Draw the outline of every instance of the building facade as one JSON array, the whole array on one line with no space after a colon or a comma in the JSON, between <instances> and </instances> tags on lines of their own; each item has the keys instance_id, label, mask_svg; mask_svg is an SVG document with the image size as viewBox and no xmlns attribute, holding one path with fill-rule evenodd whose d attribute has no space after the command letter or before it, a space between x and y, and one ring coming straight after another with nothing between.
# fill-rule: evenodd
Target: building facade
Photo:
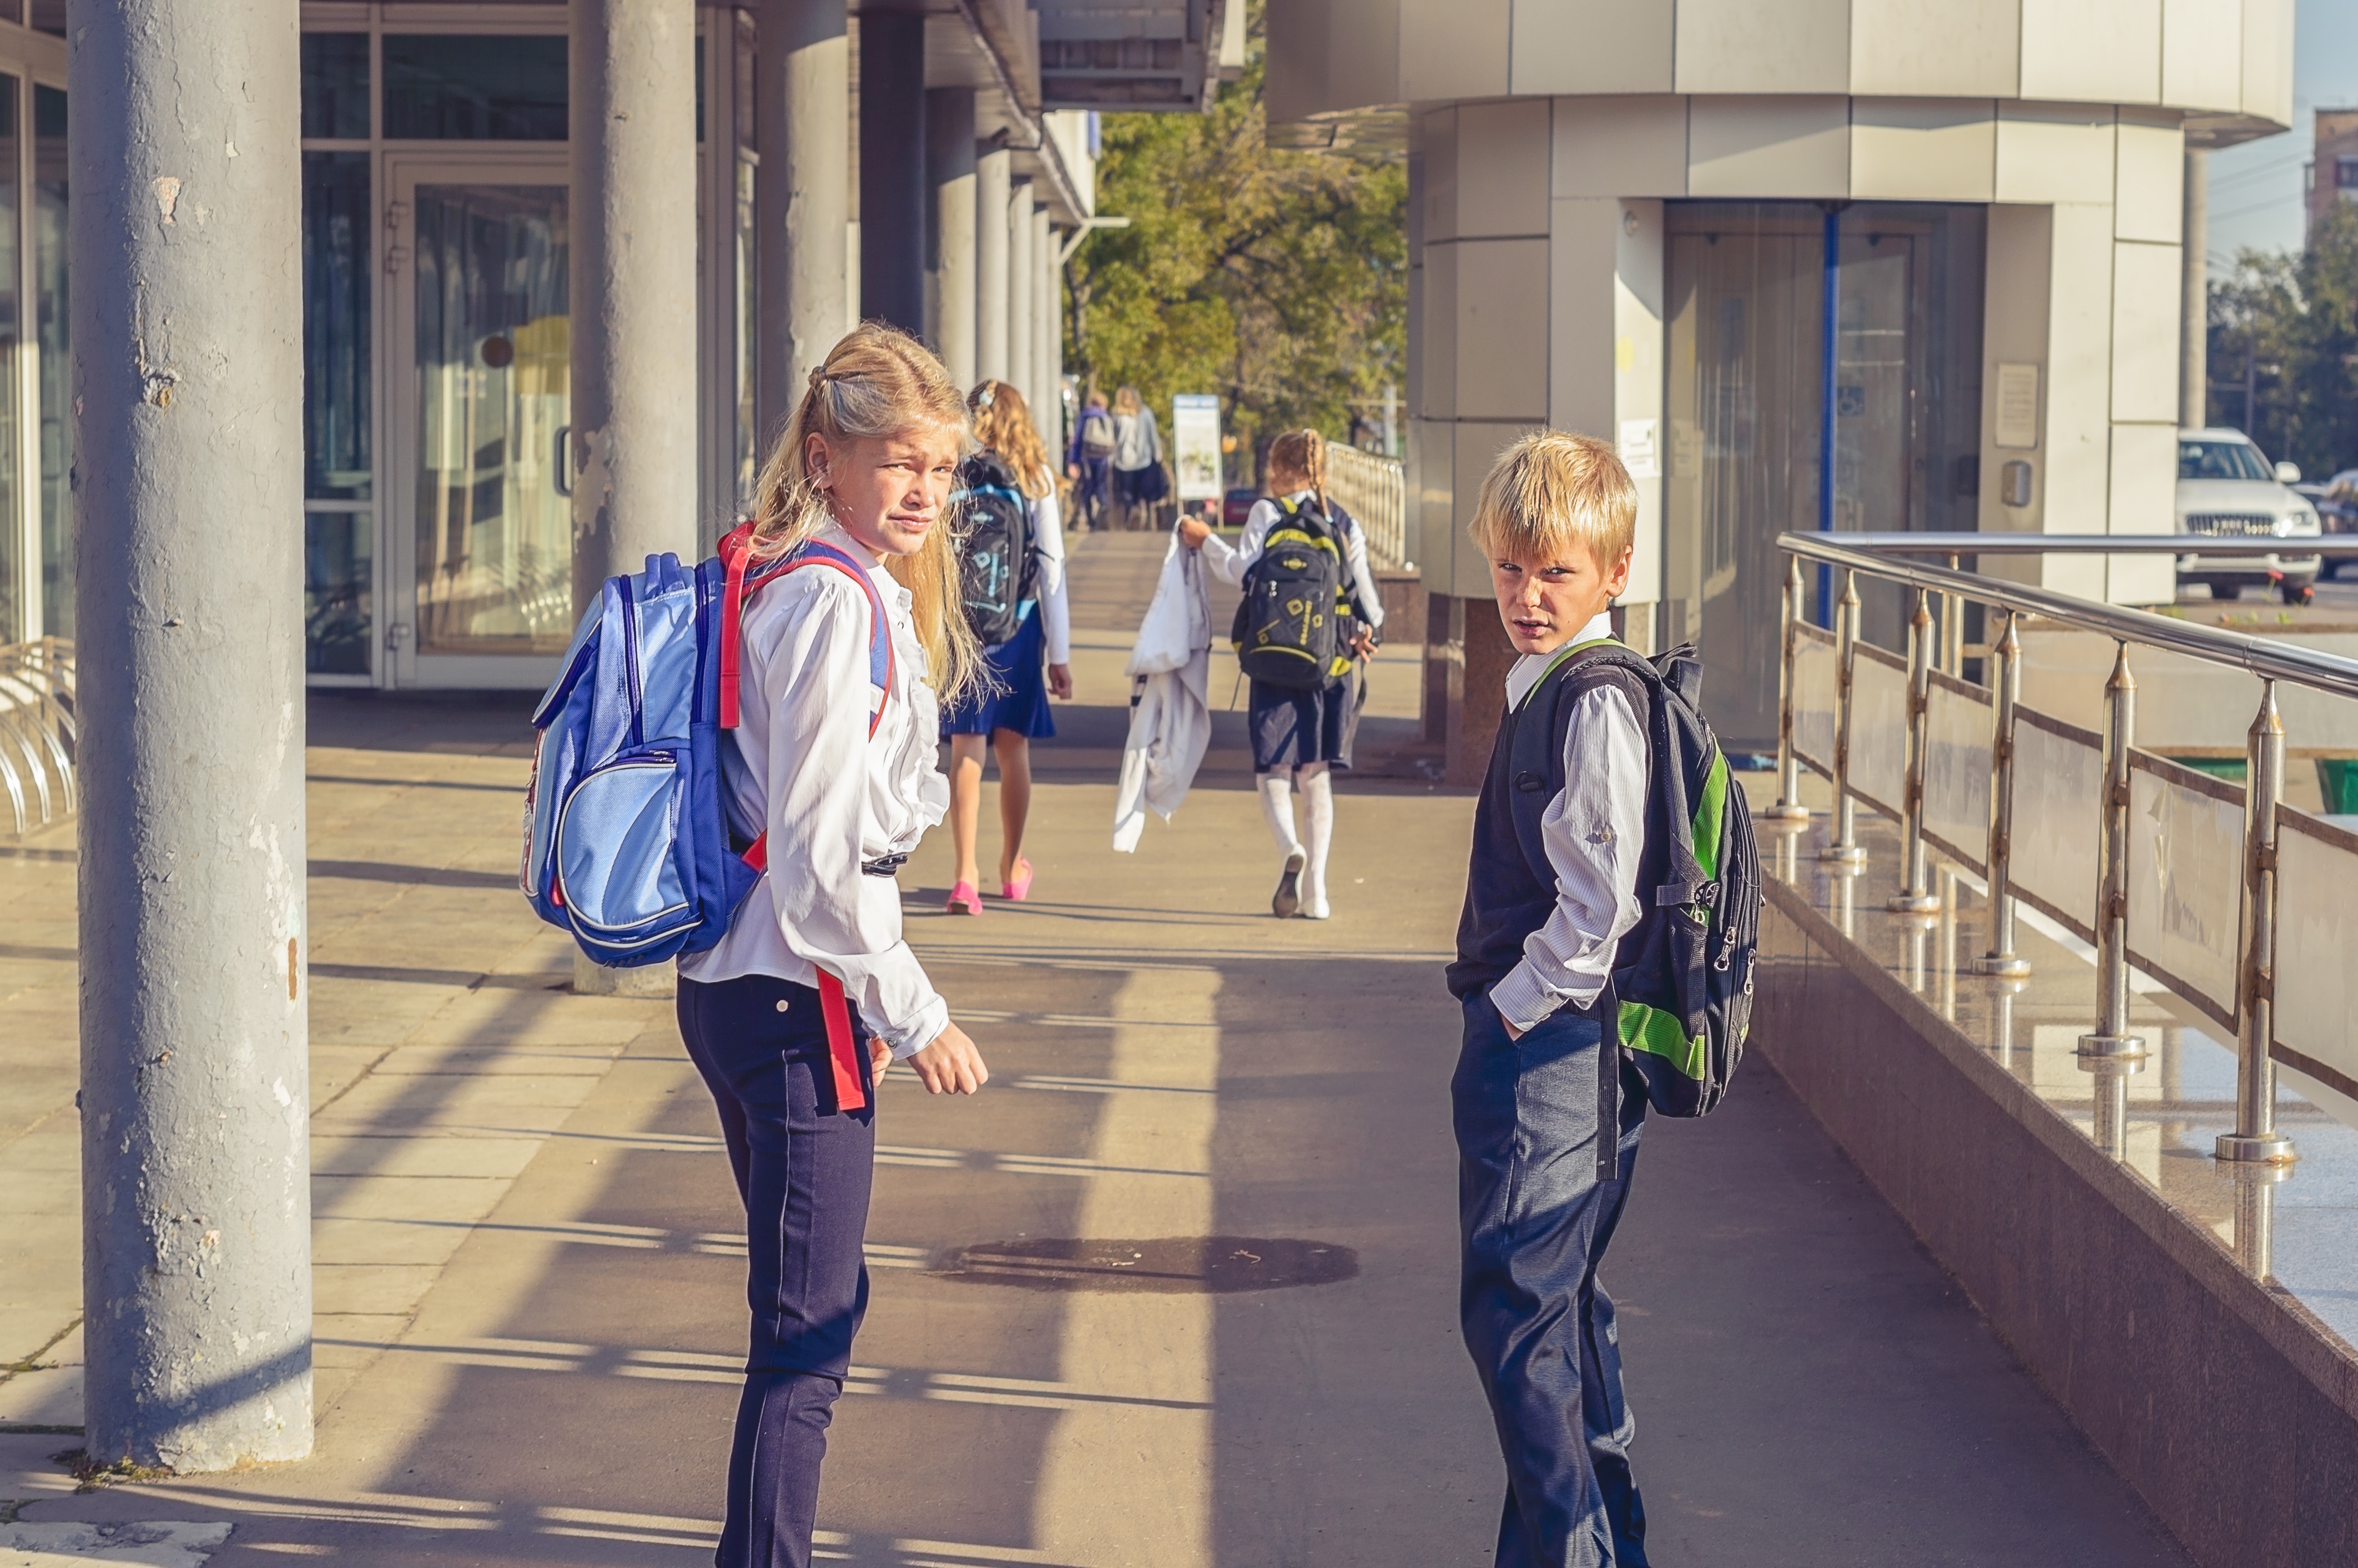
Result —
<instances>
[{"instance_id":1,"label":"building facade","mask_svg":"<svg viewBox=\"0 0 2358 1568\"><path fill-rule=\"evenodd\" d=\"M572 223L577 170L570 134L576 18L563 0L460 5L397 0L308 0L300 7L305 492L303 516L308 677L319 686L531 687L546 679L573 621ZM678 503L701 545L743 510L765 438L784 418L763 395L764 354L784 385L790 290L827 295L820 315L846 327L872 315L923 332L964 381L997 374L1027 392L1052 441L1061 415L1061 247L1092 215L1095 108L1199 109L1218 74L1224 21L1220 0L1168 0L1115 8L1073 0L1037 9L1019 0L862 6L787 0L741 5L676 3L695 22L695 342L698 492ZM0 0L0 643L74 633L64 0ZM783 57L763 74L763 25L780 38L814 27L840 40L817 54L834 130L838 254L778 265L784 223L763 222L761 98L790 110ZM861 76L887 84L861 113Z\"/></svg>"},{"instance_id":2,"label":"building facade","mask_svg":"<svg viewBox=\"0 0 2358 1568\"><path fill-rule=\"evenodd\" d=\"M1271 119L1344 122L1404 105L1412 184L1411 476L1419 561L1465 652L1449 747L1461 777L1487 741L1504 642L1464 606L1488 594L1487 569L1463 535L1481 474L1506 442L1541 422L1614 438L1644 495L1627 622L1633 641L1702 644L1710 712L1736 750L1773 745L1781 563L1771 541L1784 529L1982 529L2155 533L2172 527L2187 150L2283 130L2291 118L2291 0L1271 0ZM2025 565L2056 588L2125 601L2170 598L2169 562L2085 557Z\"/></svg>"},{"instance_id":3,"label":"building facade","mask_svg":"<svg viewBox=\"0 0 2358 1568\"><path fill-rule=\"evenodd\" d=\"M2358 108L2319 108L2314 114L2314 139L2306 195L2309 228L2311 233L2336 202L2358 201Z\"/></svg>"}]
</instances>

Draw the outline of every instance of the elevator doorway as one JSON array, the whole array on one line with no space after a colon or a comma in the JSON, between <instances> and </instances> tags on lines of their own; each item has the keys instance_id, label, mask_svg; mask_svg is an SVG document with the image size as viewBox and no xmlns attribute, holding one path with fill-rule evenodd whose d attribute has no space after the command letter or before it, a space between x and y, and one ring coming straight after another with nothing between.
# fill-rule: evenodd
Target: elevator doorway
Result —
<instances>
[{"instance_id":1,"label":"elevator doorway","mask_svg":"<svg viewBox=\"0 0 2358 1568\"><path fill-rule=\"evenodd\" d=\"M1680 202L1667 211L1667 629L1671 640L1694 639L1706 663L1704 708L1732 752L1774 750L1783 560L1773 540L1782 531L1972 530L1977 518L1984 208L1863 202L1833 210L1810 203ZM1896 589L1879 589L1863 606L1867 636L1891 646L1899 638L1903 607ZM1804 579L1812 615L1823 611L1815 575Z\"/></svg>"}]
</instances>

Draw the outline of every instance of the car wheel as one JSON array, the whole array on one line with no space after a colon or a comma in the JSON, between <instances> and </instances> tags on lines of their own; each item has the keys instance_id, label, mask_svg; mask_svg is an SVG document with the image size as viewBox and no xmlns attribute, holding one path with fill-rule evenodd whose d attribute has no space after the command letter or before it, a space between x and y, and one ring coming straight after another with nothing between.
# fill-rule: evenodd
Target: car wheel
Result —
<instances>
[{"instance_id":1,"label":"car wheel","mask_svg":"<svg viewBox=\"0 0 2358 1568\"><path fill-rule=\"evenodd\" d=\"M2244 585L2239 582L2214 582L2210 585L2212 599L2222 600L2235 600L2241 598Z\"/></svg>"},{"instance_id":2,"label":"car wheel","mask_svg":"<svg viewBox=\"0 0 2358 1568\"><path fill-rule=\"evenodd\" d=\"M2313 602L2315 594L2313 584L2285 581L2279 585L2280 597L2286 605L2306 605Z\"/></svg>"}]
</instances>

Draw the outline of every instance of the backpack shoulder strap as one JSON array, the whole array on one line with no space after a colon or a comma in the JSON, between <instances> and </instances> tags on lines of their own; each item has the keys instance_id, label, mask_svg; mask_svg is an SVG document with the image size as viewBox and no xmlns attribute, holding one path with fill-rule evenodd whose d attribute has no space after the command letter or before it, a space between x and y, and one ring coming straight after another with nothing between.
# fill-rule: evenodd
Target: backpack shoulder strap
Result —
<instances>
[{"instance_id":1,"label":"backpack shoulder strap","mask_svg":"<svg viewBox=\"0 0 2358 1568\"><path fill-rule=\"evenodd\" d=\"M745 601L763 586L793 571L816 564L840 571L859 586L870 603L870 679L878 691L868 728L871 738L880 724L896 665L885 608L871 577L847 553L820 540L808 540L791 556L759 564L752 560L752 524L747 522L722 538L719 550L726 568L719 666L719 725L724 730L738 728L741 716L739 691L741 676L742 614Z\"/></svg>"},{"instance_id":2,"label":"backpack shoulder strap","mask_svg":"<svg viewBox=\"0 0 2358 1568\"><path fill-rule=\"evenodd\" d=\"M1553 877L1540 829L1548 805L1565 788L1563 751L1573 707L1580 696L1604 686L1614 686L1631 700L1641 725L1648 725L1649 709L1660 707L1652 698L1651 665L1624 644L1610 639L1595 639L1561 648L1515 710L1510 784L1512 814L1518 840L1534 871Z\"/></svg>"}]
</instances>

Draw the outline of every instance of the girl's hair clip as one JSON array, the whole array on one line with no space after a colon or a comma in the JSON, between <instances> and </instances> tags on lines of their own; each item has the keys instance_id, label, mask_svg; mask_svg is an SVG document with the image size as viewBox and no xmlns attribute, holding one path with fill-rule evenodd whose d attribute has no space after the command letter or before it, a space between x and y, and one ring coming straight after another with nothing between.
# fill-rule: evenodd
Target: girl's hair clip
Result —
<instances>
[{"instance_id":1,"label":"girl's hair clip","mask_svg":"<svg viewBox=\"0 0 2358 1568\"><path fill-rule=\"evenodd\" d=\"M995 386L987 382L976 390L976 404L978 408L986 409L991 406L995 399Z\"/></svg>"}]
</instances>

